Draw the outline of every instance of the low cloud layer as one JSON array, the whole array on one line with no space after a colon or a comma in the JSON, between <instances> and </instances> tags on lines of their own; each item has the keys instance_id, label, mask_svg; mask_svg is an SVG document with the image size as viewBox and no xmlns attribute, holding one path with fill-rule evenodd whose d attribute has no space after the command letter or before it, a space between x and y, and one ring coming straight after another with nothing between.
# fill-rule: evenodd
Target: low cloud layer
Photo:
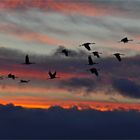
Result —
<instances>
[{"instance_id":1,"label":"low cloud layer","mask_svg":"<svg viewBox=\"0 0 140 140\"><path fill-rule=\"evenodd\" d=\"M12 139L48 139L46 138L53 139L80 139L86 138L93 139L93 138L100 139L110 139L108 138L115 139L131 139L140 138L140 134L139 131L140 127L140 123L139 116L140 118L140 113L134 111L130 111L126 112L122 110L118 111L108 112L103 112L87 109L88 110L79 111L75 108L70 109L66 110L59 107L53 107L47 110L39 109L27 109L20 107L16 107L11 104L6 105L0 105L0 125L1 123L0 130L0 138L5 139L5 138Z\"/></svg>"}]
</instances>

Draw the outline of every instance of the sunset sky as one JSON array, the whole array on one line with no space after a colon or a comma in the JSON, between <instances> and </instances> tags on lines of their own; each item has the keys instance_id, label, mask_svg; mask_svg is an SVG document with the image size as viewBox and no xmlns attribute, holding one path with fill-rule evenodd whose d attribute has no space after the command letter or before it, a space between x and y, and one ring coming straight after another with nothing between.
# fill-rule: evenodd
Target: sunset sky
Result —
<instances>
[{"instance_id":1,"label":"sunset sky","mask_svg":"<svg viewBox=\"0 0 140 140\"><path fill-rule=\"evenodd\" d=\"M47 108L51 106L59 105L65 108L69 108L76 105L79 109L86 108L93 108L101 111L112 110L122 108L125 110L134 109L140 111L140 0L0 0L0 75L4 76L4 80L0 80L0 103L5 104L12 103L12 104L30 108ZM99 77L97 77L86 70L90 68L87 64L87 59L88 55L92 55L93 60L100 63L94 67L99 68ZM86 42L95 42L96 44L92 46L92 50L102 52L101 59L96 58L82 46L80 49L79 45ZM59 79L48 80L48 70L55 71L56 69ZM22 64L27 53L30 57L31 62L35 62L36 64L26 66ZM68 58L61 54L61 46L63 46L71 51L71 54ZM118 62L112 54L118 52L125 54L122 58L122 62ZM125 44L117 42L126 36L134 41ZM14 74L18 77L15 81L6 77L10 73ZM19 83L20 79L31 80L28 84L23 84Z\"/></svg>"}]
</instances>

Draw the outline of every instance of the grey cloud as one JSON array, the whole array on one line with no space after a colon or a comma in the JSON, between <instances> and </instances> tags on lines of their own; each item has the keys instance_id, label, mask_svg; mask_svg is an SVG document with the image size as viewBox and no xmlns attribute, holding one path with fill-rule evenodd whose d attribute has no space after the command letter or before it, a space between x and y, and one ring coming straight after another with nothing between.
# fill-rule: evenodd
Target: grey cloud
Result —
<instances>
[{"instance_id":1,"label":"grey cloud","mask_svg":"<svg viewBox=\"0 0 140 140\"><path fill-rule=\"evenodd\" d=\"M44 81L45 79L42 81L35 79L38 81L31 82L31 86L32 84L39 87L46 86L47 82L49 87L61 87L65 89L73 91L76 93L77 90L84 89L87 94L91 93L95 91L104 91L105 94L113 94L115 90L116 91L123 96L126 96L132 98L140 98L139 93L140 89L139 84L140 78L139 74L140 66L139 60L140 62L140 57L139 55L131 57L123 57L122 62L118 62L112 54L112 57L102 58L98 60L96 58L94 61L98 62L99 64L93 67L96 67L101 70L99 72L99 77L95 78L97 77L86 70L90 68L91 67L87 65L87 59L88 53L81 51L70 50L73 55L68 57L63 56L59 53L62 48L58 46L58 49L54 50L51 55L45 55L29 54L31 61L37 63L29 67L25 67L20 64L24 62L25 53L16 50L12 50L3 48L0 48L0 53L1 59L0 61L1 69L6 70L8 69L9 71L14 69L17 70L17 66L21 66L22 70L37 71L44 73L46 73L46 80L47 78L47 74L48 70L56 70L60 79L55 82L55 84L51 85L48 80L45 84ZM63 80L64 76L63 73L72 74L76 75L77 76L69 79ZM16 64L16 68L12 66ZM94 59L94 56L92 56L93 58ZM25 76L26 78L26 73Z\"/></svg>"},{"instance_id":2,"label":"grey cloud","mask_svg":"<svg viewBox=\"0 0 140 140\"><path fill-rule=\"evenodd\" d=\"M19 34L24 35L32 33L35 34L44 35L48 36L57 40L64 41L64 45L66 45L70 48L71 47L78 46L81 42L88 41L94 41L98 43L101 49L106 50L111 52L111 48L114 51L115 50L112 45L109 49L107 42L114 42L115 46L117 46L116 42L121 39L122 36L127 35L138 41L134 38L138 36L140 31L139 18L133 19L134 15L132 16L128 12L128 17L126 16L122 17L121 14L118 16L103 16L91 17L79 15L71 14L69 15L51 11L46 14L46 12L39 9L34 9L30 8L25 10L23 9L18 11L14 10L1 11L0 16L1 25L0 23L1 35L6 35L6 37L16 35L15 41L22 40L21 46L24 45L24 49L21 47L22 50L27 49L32 51L44 53L45 51L50 52L55 45L45 43L36 37L30 40L25 40L24 37L20 38ZM115 6L115 3L123 3L129 6L132 2L132 6L135 10L135 4L137 5L138 1L133 2L129 1L125 2L125 1L121 2L106 0L108 1L90 1L91 4L100 4L101 6L105 5L110 4ZM9 40L10 47L14 43ZM139 51L134 50L135 55ZM95 45L95 48L99 48L98 45ZM17 48L15 44L12 46ZM25 44L29 42L31 44ZM131 50L129 50L130 55ZM35 46L35 49L32 48ZM109 12L112 13L114 12Z\"/></svg>"},{"instance_id":3,"label":"grey cloud","mask_svg":"<svg viewBox=\"0 0 140 140\"><path fill-rule=\"evenodd\" d=\"M124 96L130 97L133 98L140 98L140 84L139 84L127 79L122 79L124 78L120 79L122 78L118 79L115 79L112 84L114 89Z\"/></svg>"},{"instance_id":4,"label":"grey cloud","mask_svg":"<svg viewBox=\"0 0 140 140\"><path fill-rule=\"evenodd\" d=\"M86 94L87 93L88 93L96 91L99 85L98 84L97 85L98 81L97 82L95 77L95 80L93 75L93 77L91 76L93 78L89 79L91 78L79 78L81 77L77 78L79 77L75 78L72 78L68 80L64 80L60 82L59 86L70 90L72 91L76 91L77 89L77 91L82 90L80 91L84 90Z\"/></svg>"}]
</instances>

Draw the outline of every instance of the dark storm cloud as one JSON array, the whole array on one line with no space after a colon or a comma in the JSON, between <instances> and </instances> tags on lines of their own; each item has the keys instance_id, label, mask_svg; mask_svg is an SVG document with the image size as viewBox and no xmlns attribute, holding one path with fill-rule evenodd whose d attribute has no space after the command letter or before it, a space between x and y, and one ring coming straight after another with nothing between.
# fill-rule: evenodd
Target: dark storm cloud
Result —
<instances>
[{"instance_id":1,"label":"dark storm cloud","mask_svg":"<svg viewBox=\"0 0 140 140\"><path fill-rule=\"evenodd\" d=\"M112 84L114 89L120 93L121 94L128 97L135 98L140 98L140 84L136 83L133 81L127 79L123 79L122 78L118 79L115 79Z\"/></svg>"},{"instance_id":2,"label":"dark storm cloud","mask_svg":"<svg viewBox=\"0 0 140 140\"><path fill-rule=\"evenodd\" d=\"M36 63L36 64L29 67L25 67L20 64L24 62L25 53L15 50L0 48L0 52L1 60L0 59L1 70L12 70L14 65L16 64L16 66L22 67L22 70L27 69L25 70L30 70L30 72L35 70L39 72L46 73L46 78L47 76L47 71L50 70L56 70L60 79L53 85L51 87L63 88L68 90L75 91L81 90L81 89L85 91L85 93L90 94L94 93L94 91L102 91L107 94L113 94L115 90L116 91L123 96L126 96L132 98L140 98L139 91L140 93L140 84L139 86L140 78L139 72L140 68L140 57L139 55L131 57L126 57L122 59L122 62L118 62L116 58L112 56L113 57L101 58L100 60L94 59L94 55L92 57L94 61L100 63L97 65L93 67L100 69L99 73L99 77L95 77L97 76L91 74L90 71L86 71L91 67L87 65L87 59L88 53L87 53L82 50L76 51L69 49L70 53L72 54L68 57L64 56L61 52L62 47L58 47L58 49L54 50L51 55L43 55L29 54L31 61ZM66 75L73 74L75 75L75 77L65 78L65 74L64 76L63 73L66 73ZM41 87L44 82L39 81L35 84L39 84L37 85ZM18 67L14 67L16 71ZM21 70L20 68L19 71Z\"/></svg>"},{"instance_id":3,"label":"dark storm cloud","mask_svg":"<svg viewBox=\"0 0 140 140\"><path fill-rule=\"evenodd\" d=\"M9 60L13 59L17 60L15 59L21 59L25 54L25 53L19 50L15 49L11 49L4 47L0 47L0 57L6 59L11 59Z\"/></svg>"},{"instance_id":4,"label":"dark storm cloud","mask_svg":"<svg viewBox=\"0 0 140 140\"><path fill-rule=\"evenodd\" d=\"M23 52L15 49L8 49L4 47L0 47L0 58L1 58L0 62L1 66L1 70L9 70L9 71L14 69L17 70L35 70L40 72L41 71L46 73L46 77L47 75L47 71L50 70L56 70L59 74L59 72L70 73L76 73L78 74L80 72L84 73L86 69L82 69L87 65L87 58L88 54L81 50L77 51L76 51L69 49L70 53L70 56L68 57L64 56L61 52L60 49L62 47L58 47L58 49L54 50L51 55L40 55L32 53L27 52ZM29 67L24 66L26 65L21 65L24 63L26 54L28 54L31 62L35 62L36 64Z\"/></svg>"},{"instance_id":5,"label":"dark storm cloud","mask_svg":"<svg viewBox=\"0 0 140 140\"><path fill-rule=\"evenodd\" d=\"M98 85L96 80L91 78L92 79L88 78L82 78L78 77L80 78L76 77L78 78L72 78L68 80L64 80L60 82L62 83L59 84L61 88L61 85L64 89L64 87L72 91L78 90L77 91L81 90L81 91L85 90L86 93L93 92L97 90L97 87L100 85Z\"/></svg>"},{"instance_id":6,"label":"dark storm cloud","mask_svg":"<svg viewBox=\"0 0 140 140\"><path fill-rule=\"evenodd\" d=\"M131 111L131 110L126 112L120 109L120 111L104 112L97 111L88 109L86 110L78 111L76 107L69 109L65 110L60 107L53 107L47 110L39 109L27 109L9 104L7 105L0 105L0 138L5 139L5 138L10 139L42 139L40 138L47 139L80 139L88 139L86 138L94 139L92 138L100 139L98 138L105 139L121 139L140 138L140 132L139 134L140 126L140 113L135 111Z\"/></svg>"}]
</instances>

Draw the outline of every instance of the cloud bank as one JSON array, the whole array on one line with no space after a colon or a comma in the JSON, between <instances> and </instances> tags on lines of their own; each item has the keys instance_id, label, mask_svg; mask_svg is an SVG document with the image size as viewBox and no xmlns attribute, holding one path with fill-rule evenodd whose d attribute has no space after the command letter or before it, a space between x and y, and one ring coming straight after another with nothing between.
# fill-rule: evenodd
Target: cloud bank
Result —
<instances>
[{"instance_id":1,"label":"cloud bank","mask_svg":"<svg viewBox=\"0 0 140 140\"><path fill-rule=\"evenodd\" d=\"M47 55L29 54L31 61L36 63L36 64L28 66L23 65L24 59L26 54L20 51L2 48L0 48L0 54L1 58L0 62L1 68L0 73L6 77L9 73L13 73L20 78L14 81L4 78L4 80L1 80L1 88L5 87L3 92L9 92L10 97L10 89L16 90L17 94L21 92L22 85L19 85L18 82L20 79L24 79L31 80L29 84L22 86L27 88L25 91L31 93L26 95L34 96L38 96L37 93L40 94L39 90L43 92L43 97L47 96L49 91L50 96L58 98L55 93L58 89L58 93L63 93L62 97L67 97L68 93L73 96L79 96L83 98L85 94L90 97L93 96L91 99L94 99L95 95L101 94L109 96L122 96L123 98L122 102L127 100L124 99L134 100L130 102L136 103L135 102L139 103L139 97L140 85L139 83L140 79L139 72L140 66L139 62L140 60L140 56L138 55L131 57L123 57L122 62L118 62L116 58L110 55L108 58L104 57L97 59L92 56L95 62L99 63L98 65L94 66L101 70L99 72L99 78L92 74L87 70L91 67L87 65L88 53L82 50L76 51L71 49L70 51L71 53L69 57L65 57L61 52L61 47L59 47L51 53L53 54ZM53 81L48 81L48 72L49 70L53 71L57 70L57 74L60 78ZM51 89L53 94L51 96ZM36 91L35 93L32 91ZM65 98L62 99L65 100Z\"/></svg>"},{"instance_id":2,"label":"cloud bank","mask_svg":"<svg viewBox=\"0 0 140 140\"><path fill-rule=\"evenodd\" d=\"M10 139L47 139L47 138L52 139L80 139L86 138L94 139L92 138L103 139L117 139L140 138L139 130L140 128L140 123L139 116L140 118L140 113L134 111L130 111L126 112L121 110L120 111L106 112L101 112L93 110L88 109L86 110L80 111L75 107L67 110L60 107L53 107L47 110L39 109L26 109L18 106L14 106L12 103L7 105L0 105L0 125L1 123L0 130L0 138L5 139L5 138Z\"/></svg>"}]
</instances>

